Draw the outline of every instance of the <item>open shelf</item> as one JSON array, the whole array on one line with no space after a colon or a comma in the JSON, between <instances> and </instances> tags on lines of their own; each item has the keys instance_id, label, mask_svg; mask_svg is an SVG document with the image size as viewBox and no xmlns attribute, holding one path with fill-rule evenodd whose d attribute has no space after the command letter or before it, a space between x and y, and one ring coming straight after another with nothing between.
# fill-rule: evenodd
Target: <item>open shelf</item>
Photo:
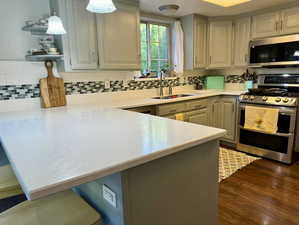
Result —
<instances>
[{"instance_id":1,"label":"open shelf","mask_svg":"<svg viewBox=\"0 0 299 225\"><path fill-rule=\"evenodd\" d=\"M30 26L26 26L22 28L23 31L27 31L32 33L30 34L37 35L49 35L45 32L47 32L48 26L34 25Z\"/></svg>"},{"instance_id":2,"label":"open shelf","mask_svg":"<svg viewBox=\"0 0 299 225\"><path fill-rule=\"evenodd\" d=\"M64 55L26 55L26 61L37 61L35 62L42 61L51 60L55 61L59 60L63 60Z\"/></svg>"}]
</instances>

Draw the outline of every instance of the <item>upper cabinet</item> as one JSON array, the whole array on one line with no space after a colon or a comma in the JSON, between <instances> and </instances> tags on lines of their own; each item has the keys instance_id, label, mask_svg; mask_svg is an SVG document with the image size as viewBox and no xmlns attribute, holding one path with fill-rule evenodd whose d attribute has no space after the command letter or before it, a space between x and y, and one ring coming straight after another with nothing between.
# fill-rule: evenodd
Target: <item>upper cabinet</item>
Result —
<instances>
[{"instance_id":1,"label":"upper cabinet","mask_svg":"<svg viewBox=\"0 0 299 225\"><path fill-rule=\"evenodd\" d=\"M232 21L212 21L214 22L210 22L209 31L209 58L208 56L209 62L209 68L221 68L230 67L232 64Z\"/></svg>"},{"instance_id":2,"label":"upper cabinet","mask_svg":"<svg viewBox=\"0 0 299 225\"><path fill-rule=\"evenodd\" d=\"M252 26L252 37L254 38L258 38L274 36L288 34L299 33L299 7L294 7L296 8L292 8L280 11L265 14L259 15L253 17Z\"/></svg>"},{"instance_id":3,"label":"upper cabinet","mask_svg":"<svg viewBox=\"0 0 299 225\"><path fill-rule=\"evenodd\" d=\"M96 30L95 15L91 13L86 10L86 5L88 4L88 0L69 0L66 2L68 25L67 29L68 31L67 37L69 41L69 48L70 66L72 70L84 70L97 69L98 65L98 54L96 40Z\"/></svg>"},{"instance_id":4,"label":"upper cabinet","mask_svg":"<svg viewBox=\"0 0 299 225\"><path fill-rule=\"evenodd\" d=\"M248 17L244 18L238 19L234 21L234 66L246 66L248 65L249 51L249 46L251 31L251 17Z\"/></svg>"},{"instance_id":5,"label":"upper cabinet","mask_svg":"<svg viewBox=\"0 0 299 225\"><path fill-rule=\"evenodd\" d=\"M97 14L98 40L99 56L100 64L100 69L129 70L139 70L141 57L140 56L140 21L139 8L131 5L117 4L118 11L110 14Z\"/></svg>"},{"instance_id":6,"label":"upper cabinet","mask_svg":"<svg viewBox=\"0 0 299 225\"><path fill-rule=\"evenodd\" d=\"M278 23L280 16L278 12L273 12L275 13L270 13L254 16L252 19L252 38L257 38L264 37L273 36L277 35L278 31Z\"/></svg>"},{"instance_id":7,"label":"upper cabinet","mask_svg":"<svg viewBox=\"0 0 299 225\"><path fill-rule=\"evenodd\" d=\"M281 19L282 17L281 26L281 32L285 34L298 33L299 33L299 7L294 7L296 8L292 8L284 10L281 13Z\"/></svg>"},{"instance_id":8,"label":"upper cabinet","mask_svg":"<svg viewBox=\"0 0 299 225\"><path fill-rule=\"evenodd\" d=\"M185 67L187 70L191 70L195 69L204 68L207 66L207 29L208 25L207 20L203 17L196 15L191 15L181 18L184 33L184 38L185 60Z\"/></svg>"},{"instance_id":9,"label":"upper cabinet","mask_svg":"<svg viewBox=\"0 0 299 225\"><path fill-rule=\"evenodd\" d=\"M56 10L62 19L67 31L66 35L56 37L60 48L64 54L64 61L59 64L59 70L68 72L82 70L80 71L91 70L95 71L100 70L140 70L140 18L138 5L131 3L122 3L116 2L117 9L114 13L108 14L96 14L85 10L89 0L50 0L51 8Z\"/></svg>"}]
</instances>

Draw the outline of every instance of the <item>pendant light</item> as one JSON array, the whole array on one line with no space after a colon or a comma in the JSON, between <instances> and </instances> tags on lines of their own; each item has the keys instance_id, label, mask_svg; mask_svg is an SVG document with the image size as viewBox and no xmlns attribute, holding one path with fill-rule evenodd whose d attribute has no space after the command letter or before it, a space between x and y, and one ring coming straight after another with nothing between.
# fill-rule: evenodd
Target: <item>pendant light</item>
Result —
<instances>
[{"instance_id":1,"label":"pendant light","mask_svg":"<svg viewBox=\"0 0 299 225\"><path fill-rule=\"evenodd\" d=\"M111 13L115 11L116 9L116 8L112 0L90 0L88 5L86 9L91 12L94 13Z\"/></svg>"},{"instance_id":2,"label":"pendant light","mask_svg":"<svg viewBox=\"0 0 299 225\"><path fill-rule=\"evenodd\" d=\"M56 12L55 12L52 14L54 15L49 18L47 34L54 35L61 35L66 34L66 31L63 25L61 18L60 19L57 15L56 17Z\"/></svg>"}]
</instances>

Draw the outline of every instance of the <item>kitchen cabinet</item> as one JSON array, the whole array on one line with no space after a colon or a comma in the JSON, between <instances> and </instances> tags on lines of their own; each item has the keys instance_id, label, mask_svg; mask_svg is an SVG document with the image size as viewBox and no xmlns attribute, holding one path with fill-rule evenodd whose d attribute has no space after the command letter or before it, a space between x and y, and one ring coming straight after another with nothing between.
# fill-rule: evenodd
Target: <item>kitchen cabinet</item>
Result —
<instances>
[{"instance_id":1,"label":"kitchen cabinet","mask_svg":"<svg viewBox=\"0 0 299 225\"><path fill-rule=\"evenodd\" d=\"M283 10L269 13L255 16L253 17L252 26L252 37L255 38L267 37L281 35L297 33L299 33L299 7L294 7L287 9Z\"/></svg>"},{"instance_id":2,"label":"kitchen cabinet","mask_svg":"<svg viewBox=\"0 0 299 225\"><path fill-rule=\"evenodd\" d=\"M227 133L224 138L230 141L235 141L236 137L236 125L237 117L236 110L237 112L236 106L237 108L236 98L234 97L222 97L221 101L222 103L222 128L226 130L228 132Z\"/></svg>"},{"instance_id":3,"label":"kitchen cabinet","mask_svg":"<svg viewBox=\"0 0 299 225\"><path fill-rule=\"evenodd\" d=\"M281 25L281 32L284 34L299 33L299 7L295 7L281 11L281 20L282 18Z\"/></svg>"},{"instance_id":4,"label":"kitchen cabinet","mask_svg":"<svg viewBox=\"0 0 299 225\"><path fill-rule=\"evenodd\" d=\"M96 31L95 14L90 13L86 10L86 6L89 0L68 0L66 2L68 25L67 27L68 33L69 48L70 66L72 70L93 70L97 69L98 65L98 57L96 39Z\"/></svg>"},{"instance_id":5,"label":"kitchen cabinet","mask_svg":"<svg viewBox=\"0 0 299 225\"><path fill-rule=\"evenodd\" d=\"M230 67L232 63L232 21L212 21L209 25L209 68L221 68Z\"/></svg>"},{"instance_id":6,"label":"kitchen cabinet","mask_svg":"<svg viewBox=\"0 0 299 225\"><path fill-rule=\"evenodd\" d=\"M97 14L97 22L99 57L99 63L100 69L130 70L140 70L140 21L139 8L136 6L125 4L118 3L117 6L118 10L113 13L107 14Z\"/></svg>"},{"instance_id":7,"label":"kitchen cabinet","mask_svg":"<svg viewBox=\"0 0 299 225\"><path fill-rule=\"evenodd\" d=\"M261 15L253 16L252 21L252 38L258 38L272 36L279 34L278 29L278 22L280 19L280 13L278 12L273 12L264 14Z\"/></svg>"},{"instance_id":8,"label":"kitchen cabinet","mask_svg":"<svg viewBox=\"0 0 299 225\"><path fill-rule=\"evenodd\" d=\"M194 111L186 113L187 117L187 122L198 124L202 125L209 126L210 123L209 118L209 113L208 108L204 108L204 109Z\"/></svg>"},{"instance_id":9,"label":"kitchen cabinet","mask_svg":"<svg viewBox=\"0 0 299 225\"><path fill-rule=\"evenodd\" d=\"M189 15L181 18L183 30L184 30L185 60L185 69L190 70L197 69L206 67L207 53L207 30L208 26L207 19L201 16L197 15Z\"/></svg>"},{"instance_id":10,"label":"kitchen cabinet","mask_svg":"<svg viewBox=\"0 0 299 225\"><path fill-rule=\"evenodd\" d=\"M210 115L211 113L210 120L210 126L212 126L217 128L221 128L223 127L222 118L223 120L222 113L222 105L221 98L213 98L215 99L211 99L210 110Z\"/></svg>"},{"instance_id":11,"label":"kitchen cabinet","mask_svg":"<svg viewBox=\"0 0 299 225\"><path fill-rule=\"evenodd\" d=\"M124 1L115 3L118 9L116 12L109 14L95 14L85 10L89 0L50 0L50 7L57 12L62 19L68 34L55 36L59 48L64 54L64 60L58 63L58 70L65 72L77 71L78 70L85 71L112 70L140 70L140 17L138 4L133 2L128 3Z\"/></svg>"},{"instance_id":12,"label":"kitchen cabinet","mask_svg":"<svg viewBox=\"0 0 299 225\"><path fill-rule=\"evenodd\" d=\"M158 116L163 116L185 112L186 110L186 103L184 102L182 103L177 103L161 105L157 106L156 112Z\"/></svg>"},{"instance_id":13,"label":"kitchen cabinet","mask_svg":"<svg viewBox=\"0 0 299 225\"><path fill-rule=\"evenodd\" d=\"M242 18L235 21L234 22L234 66L246 66L248 65L249 55L249 46L251 31L251 18L249 17L245 17L247 18Z\"/></svg>"},{"instance_id":14,"label":"kitchen cabinet","mask_svg":"<svg viewBox=\"0 0 299 225\"><path fill-rule=\"evenodd\" d=\"M184 113L185 121L188 122L208 126L210 126L227 130L227 133L223 140L228 142L235 143L236 141L237 119L237 98L234 96L226 96L222 97L211 97L203 99L188 101L177 103L173 103L162 105L157 105L156 110L157 116L162 116L166 118L172 119L176 120L176 114L180 113Z\"/></svg>"}]
</instances>

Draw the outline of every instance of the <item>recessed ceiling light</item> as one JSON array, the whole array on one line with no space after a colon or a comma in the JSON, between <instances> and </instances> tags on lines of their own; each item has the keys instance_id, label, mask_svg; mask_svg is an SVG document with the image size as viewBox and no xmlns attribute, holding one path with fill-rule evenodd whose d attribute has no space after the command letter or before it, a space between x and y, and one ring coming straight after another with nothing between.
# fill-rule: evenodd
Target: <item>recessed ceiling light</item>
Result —
<instances>
[{"instance_id":1,"label":"recessed ceiling light","mask_svg":"<svg viewBox=\"0 0 299 225\"><path fill-rule=\"evenodd\" d=\"M159 7L159 10L163 13L169 15L173 15L178 11L180 7L177 5L172 4L168 5L163 5Z\"/></svg>"},{"instance_id":2,"label":"recessed ceiling light","mask_svg":"<svg viewBox=\"0 0 299 225\"><path fill-rule=\"evenodd\" d=\"M229 7L245 3L250 1L252 0L203 0L203 1L211 3L217 5L224 7Z\"/></svg>"}]
</instances>

